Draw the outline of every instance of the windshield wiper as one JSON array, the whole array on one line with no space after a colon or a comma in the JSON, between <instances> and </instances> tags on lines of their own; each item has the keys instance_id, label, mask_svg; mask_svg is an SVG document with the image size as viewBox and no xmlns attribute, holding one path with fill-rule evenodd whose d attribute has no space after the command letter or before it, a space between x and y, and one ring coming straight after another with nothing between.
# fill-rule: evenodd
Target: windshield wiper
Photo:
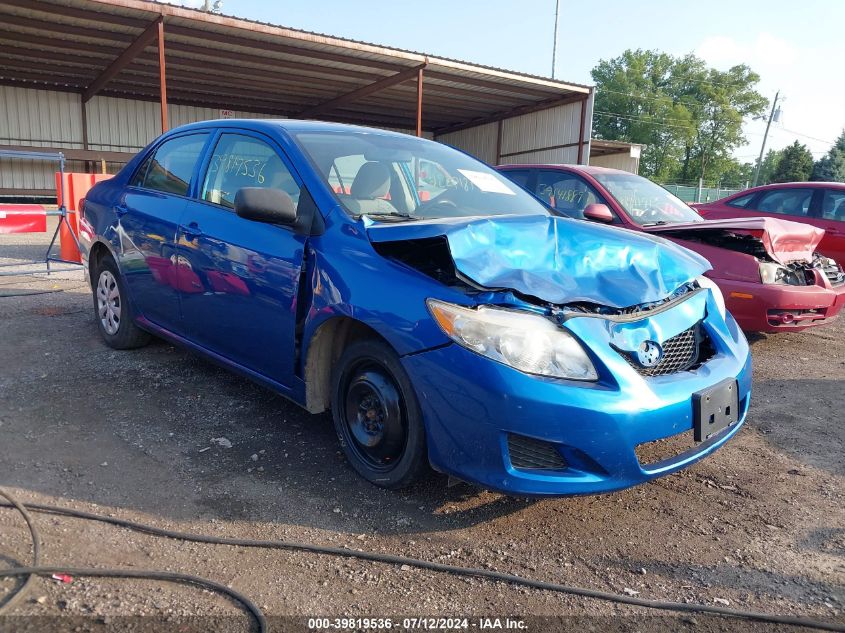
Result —
<instances>
[{"instance_id":1,"label":"windshield wiper","mask_svg":"<svg viewBox=\"0 0 845 633\"><path fill-rule=\"evenodd\" d=\"M415 216L409 214L398 212L375 212L373 213L365 213L360 215L359 218L367 217L374 218L400 218L406 220L418 220L419 218Z\"/></svg>"},{"instance_id":2,"label":"windshield wiper","mask_svg":"<svg viewBox=\"0 0 845 633\"><path fill-rule=\"evenodd\" d=\"M671 223L665 220L660 220L660 221L645 223L641 225L644 226L660 226L669 224Z\"/></svg>"}]
</instances>

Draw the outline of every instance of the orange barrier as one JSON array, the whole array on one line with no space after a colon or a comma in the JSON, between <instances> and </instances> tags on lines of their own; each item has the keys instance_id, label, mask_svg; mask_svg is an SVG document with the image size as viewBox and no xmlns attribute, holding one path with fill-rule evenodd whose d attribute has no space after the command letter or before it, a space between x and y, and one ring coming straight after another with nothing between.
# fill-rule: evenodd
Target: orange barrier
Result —
<instances>
[{"instance_id":1,"label":"orange barrier","mask_svg":"<svg viewBox=\"0 0 845 633\"><path fill-rule=\"evenodd\" d=\"M60 256L62 260L69 262L81 262L81 255L77 246L75 236L79 236L79 213L84 198L92 187L98 182L109 179L113 176L109 174L68 173L56 172L57 203L60 208L64 202L67 210L67 223L62 223L60 227Z\"/></svg>"}]
</instances>

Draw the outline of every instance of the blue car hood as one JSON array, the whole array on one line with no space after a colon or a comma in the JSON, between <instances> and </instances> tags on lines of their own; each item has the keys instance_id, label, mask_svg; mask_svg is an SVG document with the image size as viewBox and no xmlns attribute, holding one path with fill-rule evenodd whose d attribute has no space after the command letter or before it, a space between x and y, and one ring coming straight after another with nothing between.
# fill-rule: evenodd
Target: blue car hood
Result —
<instances>
[{"instance_id":1,"label":"blue car hood","mask_svg":"<svg viewBox=\"0 0 845 633\"><path fill-rule=\"evenodd\" d=\"M442 236L446 238L457 271L476 284L490 289L508 289L555 304L587 302L620 308L662 300L682 285L712 268L706 259L669 241L642 233L565 218L533 215L446 219L398 223L366 223L368 237L373 243L402 241Z\"/></svg>"}]
</instances>

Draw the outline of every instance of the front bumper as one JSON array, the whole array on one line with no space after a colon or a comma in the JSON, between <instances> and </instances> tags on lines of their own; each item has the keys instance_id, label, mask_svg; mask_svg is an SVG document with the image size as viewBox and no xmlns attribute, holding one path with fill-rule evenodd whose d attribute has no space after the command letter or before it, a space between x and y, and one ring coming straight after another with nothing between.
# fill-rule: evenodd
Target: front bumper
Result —
<instances>
[{"instance_id":1,"label":"front bumper","mask_svg":"<svg viewBox=\"0 0 845 633\"><path fill-rule=\"evenodd\" d=\"M767 285L757 282L744 282L714 278L723 293L727 307L744 331L779 332L799 331L811 327L828 323L838 315L845 306L845 283L833 288L826 280L820 279L816 286Z\"/></svg>"},{"instance_id":2,"label":"front bumper","mask_svg":"<svg viewBox=\"0 0 845 633\"><path fill-rule=\"evenodd\" d=\"M426 424L430 461L436 469L485 487L515 495L550 496L602 493L629 487L682 468L715 451L739 430L748 412L751 382L750 359L745 338L731 317L726 322L720 318L702 321L714 343L717 353L698 369L645 379L612 348L589 347L601 377L596 384L534 377L485 358L454 344L402 358L417 391ZM738 380L740 409L737 423L713 438L657 463L641 464L636 455L637 446L690 431L693 427L692 395L727 378ZM534 470L514 468L509 453L508 438L511 433L553 443L567 464L560 470ZM603 319L573 318L570 327L584 341L610 327Z\"/></svg>"}]
</instances>

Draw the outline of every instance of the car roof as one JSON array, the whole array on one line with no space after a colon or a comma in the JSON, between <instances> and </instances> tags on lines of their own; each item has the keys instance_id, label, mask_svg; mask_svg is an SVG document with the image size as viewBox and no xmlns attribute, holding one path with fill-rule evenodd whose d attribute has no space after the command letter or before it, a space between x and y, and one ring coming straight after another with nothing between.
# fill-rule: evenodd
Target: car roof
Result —
<instances>
[{"instance_id":1,"label":"car roof","mask_svg":"<svg viewBox=\"0 0 845 633\"><path fill-rule=\"evenodd\" d=\"M734 195L745 195L763 191L797 187L804 188L832 188L845 190L845 183L825 181L795 181L797 182L777 183L772 183L746 189Z\"/></svg>"},{"instance_id":2,"label":"car roof","mask_svg":"<svg viewBox=\"0 0 845 633\"><path fill-rule=\"evenodd\" d=\"M524 169L557 169L569 171L575 171L588 174L615 174L636 175L629 172L622 170L604 167L575 164L507 164L498 166L504 169L515 169L519 168Z\"/></svg>"},{"instance_id":3,"label":"car roof","mask_svg":"<svg viewBox=\"0 0 845 633\"><path fill-rule=\"evenodd\" d=\"M284 130L291 133L304 132L361 132L393 136L408 136L401 133L383 129L348 124L311 120L289 119L212 119L188 124L172 129L167 134L211 127L217 127L221 128L232 127L259 131Z\"/></svg>"}]
</instances>

